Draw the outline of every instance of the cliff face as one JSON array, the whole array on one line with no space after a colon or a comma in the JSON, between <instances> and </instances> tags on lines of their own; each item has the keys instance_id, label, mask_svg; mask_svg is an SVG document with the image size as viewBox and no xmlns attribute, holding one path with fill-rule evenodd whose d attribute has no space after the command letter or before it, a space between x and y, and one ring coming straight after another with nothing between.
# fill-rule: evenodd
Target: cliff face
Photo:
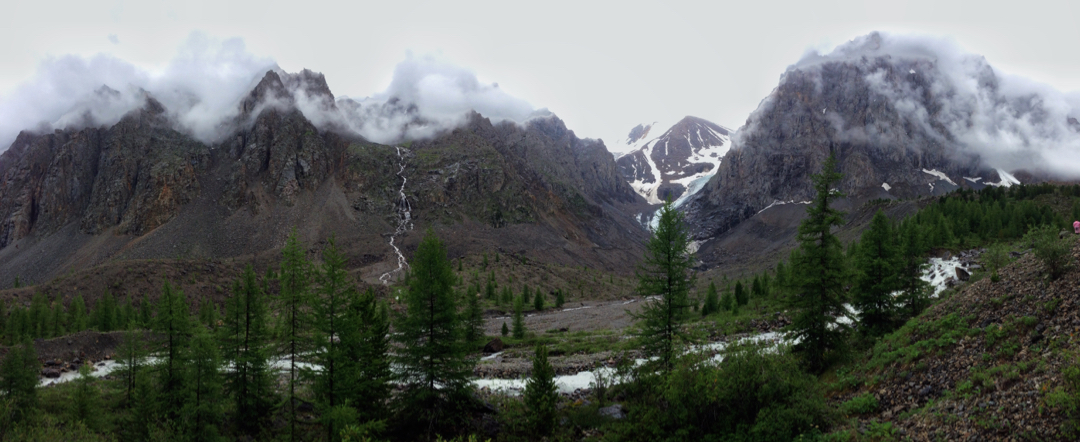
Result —
<instances>
[{"instance_id":1,"label":"cliff face","mask_svg":"<svg viewBox=\"0 0 1080 442\"><path fill-rule=\"evenodd\" d=\"M836 154L843 178L838 188L856 202L876 198L900 199L939 194L961 187L981 188L986 185L1008 185L1020 182L1000 168L1016 167L1008 164L991 165L981 153L987 150L977 143L983 113L1015 114L1021 119L1040 114L1039 110L1005 95L992 99L998 90L997 77L982 59L973 59L965 74L971 83L959 84L945 72L944 62L925 55L893 55L877 34L872 34L829 56L790 67L774 90L733 137L733 144L714 176L687 208L699 240L716 236L775 203L796 203L812 199L810 175L818 172L830 153ZM1036 180L1046 177L1038 171L1017 175ZM974 85L976 98L963 96Z\"/></svg>"},{"instance_id":2,"label":"cliff face","mask_svg":"<svg viewBox=\"0 0 1080 442\"><path fill-rule=\"evenodd\" d=\"M617 166L601 142L579 139L554 115L536 118L523 125L507 122L495 123L474 112L461 126L428 139L392 146L370 143L327 120L307 117L338 106L320 73L285 74L271 71L239 103L235 120L224 123L233 128L220 144L206 145L173 128L168 110L148 95L142 108L130 113L114 125L40 134L24 132L0 159L0 285L18 275L31 282L112 259L188 257L226 258L274 250L292 227L300 227L307 242L318 242L333 234L348 240L358 264L376 268L383 261L397 261L386 241L406 210L411 220L397 241L406 251L419 237L408 233L420 225L454 233L447 240L458 254L498 249L580 265L613 267L634 261L644 233L626 213L643 202L619 175Z\"/></svg>"},{"instance_id":3,"label":"cliff face","mask_svg":"<svg viewBox=\"0 0 1080 442\"><path fill-rule=\"evenodd\" d=\"M657 204L669 198L673 200L689 197L701 189L701 183L713 174L730 145L728 129L703 119L687 116L669 128L657 127L660 123L654 123L648 126L638 125L629 134L628 142L635 146L631 151L617 159L620 172L626 181L650 203Z\"/></svg>"}]
</instances>

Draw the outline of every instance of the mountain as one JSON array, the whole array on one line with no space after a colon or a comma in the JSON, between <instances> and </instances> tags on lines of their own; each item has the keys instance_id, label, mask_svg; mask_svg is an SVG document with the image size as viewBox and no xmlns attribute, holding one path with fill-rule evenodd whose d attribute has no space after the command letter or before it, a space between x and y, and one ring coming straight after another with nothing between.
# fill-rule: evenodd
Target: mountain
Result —
<instances>
[{"instance_id":1,"label":"mountain","mask_svg":"<svg viewBox=\"0 0 1080 442\"><path fill-rule=\"evenodd\" d=\"M659 204L668 198L680 202L699 191L702 186L715 172L730 145L730 130L724 127L700 118L688 116L673 125L665 126L657 122L646 125L639 125L632 129L627 138L616 143L615 149L629 147L630 151L616 159L622 175L639 194L652 204Z\"/></svg>"},{"instance_id":2,"label":"mountain","mask_svg":"<svg viewBox=\"0 0 1080 442\"><path fill-rule=\"evenodd\" d=\"M630 215L646 205L620 175L615 161L601 142L579 138L554 114L539 115L523 123L490 120L474 112L463 116L459 124L429 137L392 145L369 142L332 115L356 102L335 99L322 75L306 70L294 75L271 69L239 101L232 117L218 125L227 134L215 143L200 142L173 120L174 114L148 92L139 91L139 106L111 125L86 124L42 133L24 130L0 157L0 285L10 285L15 278L36 283L108 262L154 260L249 260L276 252L294 227L306 244L318 244L335 235L359 275L371 283L397 268L398 258L416 246L424 229L432 228L444 238L453 257L493 251L543 262L628 272L639 257L644 232ZM395 104L405 110L416 107L396 99Z\"/></svg>"},{"instance_id":3,"label":"mountain","mask_svg":"<svg viewBox=\"0 0 1080 442\"><path fill-rule=\"evenodd\" d=\"M1080 136L1068 121L1076 114L1061 94L1021 79L996 74L984 58L964 53L939 41L874 33L850 41L826 56L814 54L789 67L772 93L766 97L732 138L731 146L715 174L685 207L698 241L713 242L746 220L813 199L810 175L818 172L830 152L836 155L843 178L838 189L848 197L840 205L850 210L871 199L911 199L948 192L961 187L1006 186L1019 183L1078 176L1074 150L1080 143ZM727 253L705 244L700 255L707 261Z\"/></svg>"}]
</instances>

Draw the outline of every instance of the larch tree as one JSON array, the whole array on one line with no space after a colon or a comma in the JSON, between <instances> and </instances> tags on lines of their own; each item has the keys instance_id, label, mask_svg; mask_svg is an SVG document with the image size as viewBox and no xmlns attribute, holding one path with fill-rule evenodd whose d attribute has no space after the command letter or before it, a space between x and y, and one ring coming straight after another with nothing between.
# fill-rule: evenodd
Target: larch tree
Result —
<instances>
[{"instance_id":1,"label":"larch tree","mask_svg":"<svg viewBox=\"0 0 1080 442\"><path fill-rule=\"evenodd\" d=\"M297 435L296 422L296 386L300 371L297 363L300 356L307 351L309 342L308 330L311 276L311 268L294 228L288 238L283 251L283 257L279 276L280 290L277 309L279 324L278 336L289 362L288 375L288 408L290 440L296 440Z\"/></svg>"},{"instance_id":2,"label":"larch tree","mask_svg":"<svg viewBox=\"0 0 1080 442\"><path fill-rule=\"evenodd\" d=\"M406 312L396 320L397 340L402 345L395 358L400 368L399 378L405 387L404 400L408 410L420 414L415 417L427 424L427 434L431 436L444 419L452 419L452 404L466 391L474 362L467 357L467 348L464 344L462 321L459 315L453 287L456 278L452 272L445 247L432 231L428 230L412 258L412 275L406 297Z\"/></svg>"},{"instance_id":3,"label":"larch tree","mask_svg":"<svg viewBox=\"0 0 1080 442\"><path fill-rule=\"evenodd\" d=\"M842 345L848 327L836 322L836 318L847 312L844 304L845 260L842 245L830 229L843 223L842 213L830 207L831 202L843 195L832 187L842 178L836 170L835 156L831 155L824 164L822 173L811 176L816 195L807 209L807 217L800 225L798 231L799 248L792 254L791 269L791 284L793 289L787 298L787 303L793 313L791 338L801 341L794 348L811 371L818 372L824 369L827 354Z\"/></svg>"},{"instance_id":4,"label":"larch tree","mask_svg":"<svg viewBox=\"0 0 1080 442\"><path fill-rule=\"evenodd\" d=\"M638 281L637 292L640 296L657 298L645 303L640 312L632 315L638 322L635 334L646 357L655 357L660 369L665 373L672 370L681 345L691 340L681 327L688 315L691 307L688 294L695 280L693 271L694 255L687 250L690 243L689 233L682 214L675 209L669 200L658 212L658 223L645 245L645 253L637 274Z\"/></svg>"},{"instance_id":5,"label":"larch tree","mask_svg":"<svg viewBox=\"0 0 1080 442\"><path fill-rule=\"evenodd\" d=\"M271 381L272 377L268 361L270 337L267 314L267 300L263 284L259 282L252 266L248 264L240 278L233 285L232 295L226 299L225 313L222 326L218 330L225 360L233 369L225 372L225 384L235 405L237 421L241 430L250 433L258 429L260 420L270 408L272 403Z\"/></svg>"},{"instance_id":6,"label":"larch tree","mask_svg":"<svg viewBox=\"0 0 1080 442\"><path fill-rule=\"evenodd\" d=\"M900 263L895 245L897 241L891 223L881 210L878 210L872 220L869 228L862 236L858 250L855 254L855 277L852 304L859 312L859 329L868 336L880 336L891 330L895 319L895 301L892 293L900 288L898 283L897 272Z\"/></svg>"}]
</instances>

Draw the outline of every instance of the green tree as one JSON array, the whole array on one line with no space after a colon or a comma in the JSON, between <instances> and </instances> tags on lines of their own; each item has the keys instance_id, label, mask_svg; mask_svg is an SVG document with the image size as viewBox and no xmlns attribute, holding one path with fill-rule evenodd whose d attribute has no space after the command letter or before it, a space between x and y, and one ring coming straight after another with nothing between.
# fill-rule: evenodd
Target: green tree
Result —
<instances>
[{"instance_id":1,"label":"green tree","mask_svg":"<svg viewBox=\"0 0 1080 442\"><path fill-rule=\"evenodd\" d=\"M715 313L719 310L719 302L717 290L714 282L710 281L705 299L701 311L702 316L706 316Z\"/></svg>"},{"instance_id":2,"label":"green tree","mask_svg":"<svg viewBox=\"0 0 1080 442\"><path fill-rule=\"evenodd\" d=\"M532 372L526 383L523 395L524 402L529 413L528 417L529 423L536 435L543 436L550 435L556 424L556 407L558 399L558 393L555 381L555 372L548 360L548 351L546 346L542 344L536 347L532 365Z\"/></svg>"},{"instance_id":3,"label":"green tree","mask_svg":"<svg viewBox=\"0 0 1080 442\"><path fill-rule=\"evenodd\" d=\"M8 314L6 306L6 301L0 298L0 333L6 333L7 327L7 322ZM6 335L0 335L1 339ZM4 342L4 340L0 339L0 342Z\"/></svg>"},{"instance_id":4,"label":"green tree","mask_svg":"<svg viewBox=\"0 0 1080 442\"><path fill-rule=\"evenodd\" d=\"M330 410L343 402L343 389L349 384L345 378L350 374L343 371L346 359L344 348L338 344L344 332L344 318L349 302L358 295L355 286L349 281L345 265L345 257L338 251L333 236L323 251L323 261L314 274L318 285L315 291L316 296L312 299L315 336L313 347L315 362L323 368L314 372L314 381L313 388L317 403L325 410ZM335 421L327 421L328 440L333 440L340 428L334 428Z\"/></svg>"},{"instance_id":5,"label":"green tree","mask_svg":"<svg viewBox=\"0 0 1080 442\"><path fill-rule=\"evenodd\" d=\"M146 353L142 332L136 332L129 329L123 335L117 354L120 366L118 373L122 379L126 393L126 402L130 407L134 402L134 397L136 385L136 381L142 370Z\"/></svg>"},{"instance_id":6,"label":"green tree","mask_svg":"<svg viewBox=\"0 0 1080 442\"><path fill-rule=\"evenodd\" d=\"M345 385L342 390L345 401L355 407L362 421L376 421L385 417L385 401L390 395L390 383L392 376L388 354L390 344L389 340L390 316L388 307L378 302L374 291L370 288L362 294L351 298L344 315L340 344L343 356L342 371L345 375Z\"/></svg>"},{"instance_id":7,"label":"green tree","mask_svg":"<svg viewBox=\"0 0 1080 442\"><path fill-rule=\"evenodd\" d=\"M11 422L17 422L32 416L37 406L37 399L36 390L40 366L34 346L28 338L24 338L21 345L10 347L0 366L0 396L11 403L4 420Z\"/></svg>"},{"instance_id":8,"label":"green tree","mask_svg":"<svg viewBox=\"0 0 1080 442\"><path fill-rule=\"evenodd\" d=\"M483 311L480 304L479 293L466 294L466 308L464 314L464 321L463 325L464 337L466 343L471 350L483 344L484 334Z\"/></svg>"},{"instance_id":9,"label":"green tree","mask_svg":"<svg viewBox=\"0 0 1080 442\"><path fill-rule=\"evenodd\" d=\"M726 312L734 312L737 308L737 304L734 299L734 296L730 290L725 289L723 293L720 298L719 303L720 309Z\"/></svg>"},{"instance_id":10,"label":"green tree","mask_svg":"<svg viewBox=\"0 0 1080 442\"><path fill-rule=\"evenodd\" d=\"M299 372L298 359L308 348L308 319L311 276L310 265L300 244L297 232L294 228L284 247L279 278L280 290L277 309L280 321L278 335L288 359L288 395L287 399L289 414L289 428L290 440L296 440L297 435L296 422L296 388Z\"/></svg>"},{"instance_id":11,"label":"green tree","mask_svg":"<svg viewBox=\"0 0 1080 442\"><path fill-rule=\"evenodd\" d=\"M848 327L835 322L835 318L845 313L843 288L846 272L842 246L839 240L831 231L832 227L842 225L842 213L829 207L833 200L843 195L832 188L842 177L836 170L836 159L831 154L824 164L822 172L811 177L816 195L807 209L807 218L799 225L798 235L799 247L792 257L792 284L795 292L787 297L787 304L793 312L792 326L792 337L801 340L795 348L811 371L817 372L825 368L825 359L830 351L837 349L843 342Z\"/></svg>"},{"instance_id":12,"label":"green tree","mask_svg":"<svg viewBox=\"0 0 1080 442\"><path fill-rule=\"evenodd\" d=\"M220 332L224 356L227 364L234 368L225 372L225 383L235 405L237 422L241 430L250 434L260 428L259 423L271 407L271 386L272 376L268 362L267 348L270 343L270 335L267 316L267 302L263 284L259 282L252 266L248 265L233 286L232 295L226 299L226 311Z\"/></svg>"},{"instance_id":13,"label":"green tree","mask_svg":"<svg viewBox=\"0 0 1080 442\"><path fill-rule=\"evenodd\" d=\"M557 289L556 291L556 295L555 304L556 308L562 308L566 301L564 293L561 289Z\"/></svg>"},{"instance_id":14,"label":"green tree","mask_svg":"<svg viewBox=\"0 0 1080 442\"><path fill-rule=\"evenodd\" d=\"M749 301L749 295L745 289L741 281L737 281L735 285L734 292L734 297L737 306L745 306Z\"/></svg>"},{"instance_id":15,"label":"green tree","mask_svg":"<svg viewBox=\"0 0 1080 442\"><path fill-rule=\"evenodd\" d=\"M147 329L151 327L153 323L152 316L152 307L148 296L144 294L139 306L139 326L145 329Z\"/></svg>"},{"instance_id":16,"label":"green tree","mask_svg":"<svg viewBox=\"0 0 1080 442\"><path fill-rule=\"evenodd\" d=\"M181 409L185 401L184 393L185 369L185 354L192 331L189 308L183 293L166 280L163 285L162 294L158 301L158 310L155 320L154 331L158 332L161 338L161 352L158 385L160 389L163 408L172 414Z\"/></svg>"},{"instance_id":17,"label":"green tree","mask_svg":"<svg viewBox=\"0 0 1080 442\"><path fill-rule=\"evenodd\" d=\"M512 321L512 335L514 339L524 339L526 331L523 318L523 298L515 298Z\"/></svg>"},{"instance_id":18,"label":"green tree","mask_svg":"<svg viewBox=\"0 0 1080 442\"><path fill-rule=\"evenodd\" d=\"M992 282L997 282L999 277L998 274L998 270L999 270L1010 262L1010 258L1008 252L1003 244L997 243L990 246L985 253L982 254L981 259L990 269L992 274L991 278Z\"/></svg>"},{"instance_id":19,"label":"green tree","mask_svg":"<svg viewBox=\"0 0 1080 442\"><path fill-rule=\"evenodd\" d=\"M505 321L502 323L501 332L502 336L505 337L509 335L509 329Z\"/></svg>"},{"instance_id":20,"label":"green tree","mask_svg":"<svg viewBox=\"0 0 1080 442\"><path fill-rule=\"evenodd\" d=\"M675 210L669 200L658 212L658 224L645 245L645 254L637 272L638 282L637 293L646 298L655 296L659 299L644 304L639 313L632 315L639 322L635 335L646 357L655 357L661 370L666 373L672 369L681 344L691 340L682 329L682 324L688 315L690 307L688 293L695 279L692 270L694 259L693 254L686 252L690 242L689 233L681 212Z\"/></svg>"},{"instance_id":21,"label":"green tree","mask_svg":"<svg viewBox=\"0 0 1080 442\"><path fill-rule=\"evenodd\" d=\"M495 287L494 280L489 278L485 285L484 297L488 300L497 302L498 299Z\"/></svg>"},{"instance_id":22,"label":"green tree","mask_svg":"<svg viewBox=\"0 0 1080 442\"><path fill-rule=\"evenodd\" d=\"M925 308L929 305L930 285L922 279L922 275L928 265L923 255L925 248L921 230L914 222L909 222L902 223L900 229L901 244L899 256L900 265L898 275L898 282L900 293L898 301L901 306L901 320L917 316Z\"/></svg>"},{"instance_id":23,"label":"green tree","mask_svg":"<svg viewBox=\"0 0 1080 442\"><path fill-rule=\"evenodd\" d=\"M401 346L396 358L400 370L399 377L405 388L403 399L407 409L418 414L417 419L427 422L429 439L438 424L445 422L443 418L452 418L452 407L466 390L474 362L467 358L467 348L464 344L462 327L453 290L455 278L450 267L445 246L429 229L418 246L412 260L412 275L406 299L407 310L396 322L397 338Z\"/></svg>"},{"instance_id":24,"label":"green tree","mask_svg":"<svg viewBox=\"0 0 1080 442\"><path fill-rule=\"evenodd\" d=\"M39 293L35 293L32 299L28 314L29 320L29 336L36 338L40 338L45 337L45 332L48 328L46 323L49 312L47 302L43 294Z\"/></svg>"},{"instance_id":25,"label":"green tree","mask_svg":"<svg viewBox=\"0 0 1080 442\"><path fill-rule=\"evenodd\" d=\"M529 286L525 283L522 288L522 292L521 296L523 305L524 306L530 305L532 303L531 299L531 292Z\"/></svg>"},{"instance_id":26,"label":"green tree","mask_svg":"<svg viewBox=\"0 0 1080 442\"><path fill-rule=\"evenodd\" d=\"M197 324L193 327L194 333L189 342L187 365L186 371L189 375L186 394L187 398L180 413L188 427L188 436L195 441L215 441L220 439L218 424L222 418L221 395L222 389L220 371L221 359L217 343L205 326Z\"/></svg>"},{"instance_id":27,"label":"green tree","mask_svg":"<svg viewBox=\"0 0 1080 442\"><path fill-rule=\"evenodd\" d=\"M537 289L533 298L534 299L533 306L536 311L541 311L544 309L545 299L543 292L541 290Z\"/></svg>"},{"instance_id":28,"label":"green tree","mask_svg":"<svg viewBox=\"0 0 1080 442\"><path fill-rule=\"evenodd\" d=\"M1073 260L1071 252L1072 237L1067 241L1058 237L1056 228L1051 225L1045 225L1038 227L1033 227L1024 237L1024 242L1031 244L1034 254L1044 265L1050 278L1054 280L1060 277L1070 265Z\"/></svg>"},{"instance_id":29,"label":"green tree","mask_svg":"<svg viewBox=\"0 0 1080 442\"><path fill-rule=\"evenodd\" d=\"M107 289L102 298L95 302L94 307L91 313L92 321L93 326L99 331L104 332L108 332L113 331L116 327L116 304L113 296Z\"/></svg>"},{"instance_id":30,"label":"green tree","mask_svg":"<svg viewBox=\"0 0 1080 442\"><path fill-rule=\"evenodd\" d=\"M198 314L199 322L212 329L216 328L218 320L218 309L211 299L208 298L201 300Z\"/></svg>"},{"instance_id":31,"label":"green tree","mask_svg":"<svg viewBox=\"0 0 1080 442\"><path fill-rule=\"evenodd\" d=\"M71 397L71 411L75 420L83 423L88 428L92 430L98 430L101 421L100 402L100 395L95 384L95 380L91 374L92 369L88 364L83 364L78 369L79 377L76 381L75 389Z\"/></svg>"},{"instance_id":32,"label":"green tree","mask_svg":"<svg viewBox=\"0 0 1080 442\"><path fill-rule=\"evenodd\" d=\"M895 312L895 303L892 293L900 288L897 269L901 266L895 245L896 239L891 223L880 208L872 219L869 229L862 235L855 261L856 268L852 304L859 312L859 326L862 332L870 336L878 337L892 330Z\"/></svg>"}]
</instances>

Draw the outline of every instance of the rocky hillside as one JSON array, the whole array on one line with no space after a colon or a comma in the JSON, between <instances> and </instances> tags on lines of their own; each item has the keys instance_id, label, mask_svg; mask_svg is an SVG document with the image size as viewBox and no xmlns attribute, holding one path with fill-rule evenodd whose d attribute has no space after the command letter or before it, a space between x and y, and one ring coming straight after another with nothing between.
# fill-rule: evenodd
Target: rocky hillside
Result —
<instances>
[{"instance_id":1,"label":"rocky hillside","mask_svg":"<svg viewBox=\"0 0 1080 442\"><path fill-rule=\"evenodd\" d=\"M829 153L836 153L843 179L838 188L854 201L853 206L874 198L901 199L940 194L957 188L1030 182L1064 174L1050 159L1062 148L1080 142L1080 135L1067 124L1068 107L1054 105L1056 97L1016 85L1017 80L1000 77L981 56L957 55L920 40L910 41L875 32L840 47L828 55L808 57L786 70L777 86L732 138L732 145L715 175L687 206L698 240L713 238L768 208L811 200L810 175L818 172Z\"/></svg>"},{"instance_id":2,"label":"rocky hillside","mask_svg":"<svg viewBox=\"0 0 1080 442\"><path fill-rule=\"evenodd\" d=\"M1015 263L1001 270L999 282L983 277L930 309L899 332L883 340L867 355L869 360L858 369L839 376L838 386L852 386L833 398L837 403L861 396L864 403L874 402L876 406L864 407L856 426L864 431L874 421L892 421L894 434L917 440L1068 440L1061 428L1067 417L1047 398L1064 387L1063 369L1076 365L1080 347L1072 337L1080 323L1080 270L1076 266L1080 253L1080 242L1074 244L1071 269L1057 281L1046 280L1044 266L1030 253L1023 254Z\"/></svg>"},{"instance_id":3,"label":"rocky hillside","mask_svg":"<svg viewBox=\"0 0 1080 442\"><path fill-rule=\"evenodd\" d=\"M730 145L729 140L730 130L714 123L696 117L688 116L668 128L657 122L647 125L639 125L631 130L626 140L619 142L616 148L630 147L630 151L617 159L620 172L636 191L652 204L658 204L669 198L674 201L687 198L697 192L715 172Z\"/></svg>"},{"instance_id":4,"label":"rocky hillside","mask_svg":"<svg viewBox=\"0 0 1080 442\"><path fill-rule=\"evenodd\" d=\"M219 143L206 144L185 133L159 101L142 91L143 105L111 126L72 128L46 133L23 132L0 158L0 286L9 286L16 277L35 283L112 260L145 259L237 259L276 250L294 226L307 244L319 244L334 234L346 248L352 266L370 281L396 267L397 257L390 238L408 254L425 228L433 228L445 238L454 256L493 250L547 262L628 271L639 256L643 230L628 216L646 204L621 177L618 167L602 143L578 138L554 115L539 116L521 124L491 121L473 112L456 128L427 139L391 146L368 142L324 114L349 102L335 99L322 75L305 70L297 75L270 70L239 103L235 118L220 125L227 133Z\"/></svg>"}]
</instances>

